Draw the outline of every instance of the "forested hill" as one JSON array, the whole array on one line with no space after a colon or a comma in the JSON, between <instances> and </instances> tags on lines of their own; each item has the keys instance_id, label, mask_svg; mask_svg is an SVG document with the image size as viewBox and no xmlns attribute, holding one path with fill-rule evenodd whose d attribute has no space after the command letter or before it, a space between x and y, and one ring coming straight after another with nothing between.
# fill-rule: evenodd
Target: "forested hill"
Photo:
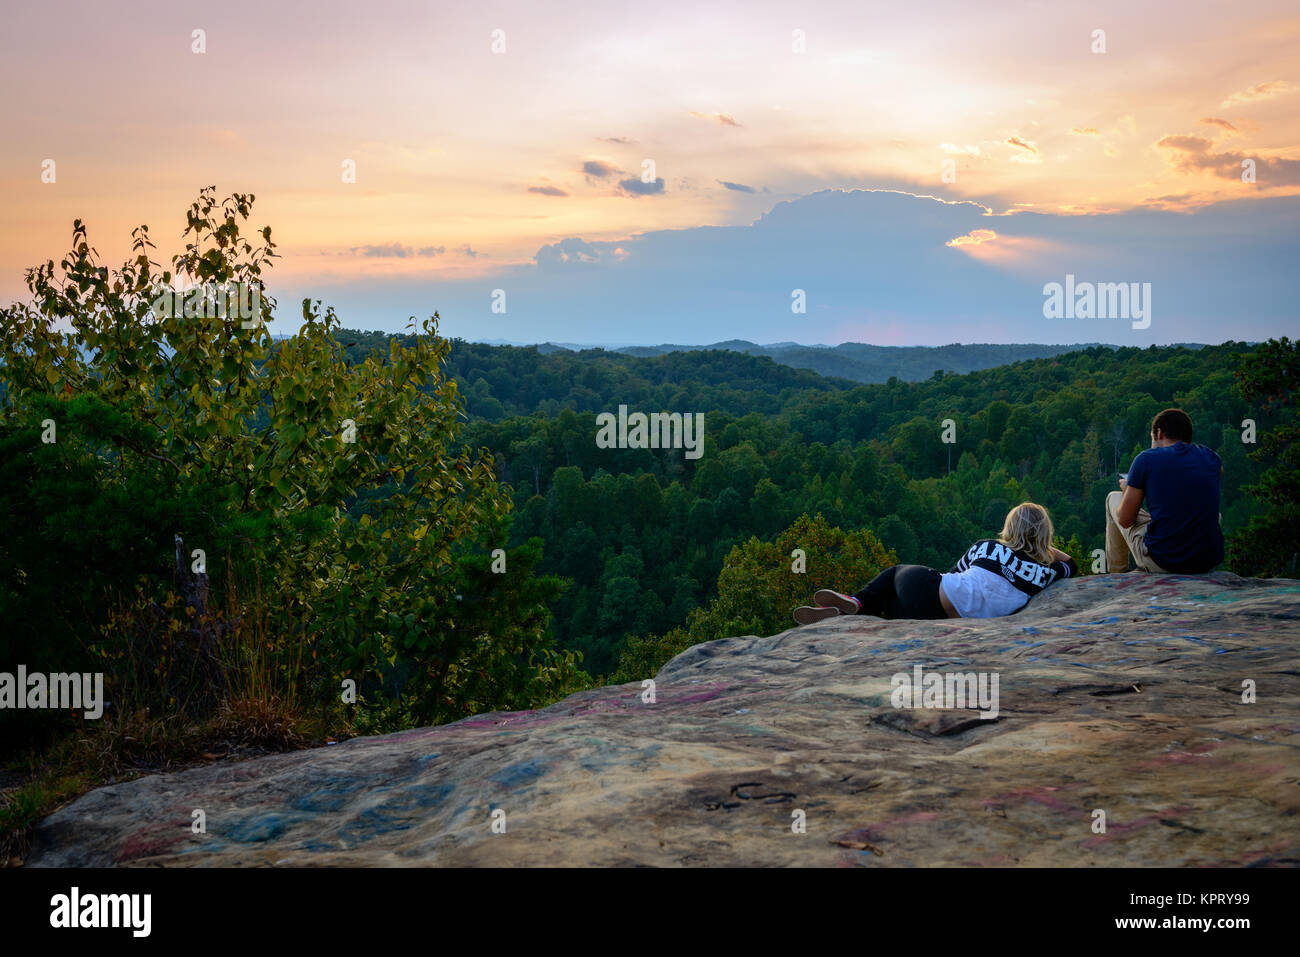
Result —
<instances>
[{"instance_id":1,"label":"forested hill","mask_svg":"<svg viewBox=\"0 0 1300 957\"><path fill-rule=\"evenodd\" d=\"M885 383L892 378L905 382L928 380L937 373L965 373L1106 346L1015 344L956 344L937 347L897 347L850 343L827 347L784 343L761 345L735 339L706 346L667 345L610 349L592 348L572 349L548 343L533 346L493 345L454 339L449 368L460 383L471 415L492 420L539 411L554 415L560 408L601 412L618 389L623 403L661 408L696 407L739 414L750 411L769 413L782 406L793 390L841 391L856 383ZM376 349L386 350L391 333L343 330L338 334L352 360ZM690 395L683 394L680 383L692 383Z\"/></svg>"},{"instance_id":2,"label":"forested hill","mask_svg":"<svg viewBox=\"0 0 1300 957\"><path fill-rule=\"evenodd\" d=\"M782 410L797 394L842 391L855 384L778 364L770 358L731 351L672 352L652 357L638 357L597 349L540 353L537 347L498 346L453 339L448 370L457 380L471 416L494 421L535 412L553 415L566 408L581 412L616 411L618 403L646 409L720 411L739 416L749 412L774 413ZM377 350L386 355L390 337L405 342L405 337L378 332L338 331L337 338L345 344L349 362Z\"/></svg>"},{"instance_id":3,"label":"forested hill","mask_svg":"<svg viewBox=\"0 0 1300 957\"><path fill-rule=\"evenodd\" d=\"M551 606L558 643L583 652L592 674L610 675L630 647L651 664L676 648L725 633L762 633L783 623L711 617L727 553L781 541L801 515L823 515L829 526L852 534L868 528L898 559L947 569L972 540L997 534L1008 507L1029 499L1049 507L1063 541L1085 565L1104 544L1103 499L1138 452L1149 445L1150 419L1163 408L1178 404L1192 415L1199 440L1224 458L1223 527L1230 536L1259 509L1241 489L1260 475L1242 438L1242 419L1255 418L1261 434L1277 424L1264 409L1251 408L1234 386L1235 354L1251 351L1240 342L1201 347L1093 348L959 375L936 374L922 381L858 385L784 367L769 358L722 350L633 357L596 350L542 355L536 349L455 343L449 362L468 398L470 420L462 437L467 446L492 450L500 477L510 484L515 506L511 543L541 537L545 554L537 569L567 578L571 585ZM599 448L595 414L624 405L636 410L705 413L704 455L692 461L676 449ZM339 336L357 356L385 340L343 331ZM860 588L861 582L818 580L808 587ZM941 441L945 420L953 420L955 443Z\"/></svg>"},{"instance_id":4,"label":"forested hill","mask_svg":"<svg viewBox=\"0 0 1300 957\"><path fill-rule=\"evenodd\" d=\"M1097 343L1070 345L1019 344L952 344L938 347L920 346L887 346L849 342L832 347L782 343L760 345L742 340L728 340L705 347L669 345L646 347L628 347L616 350L629 355L651 356L684 350L728 350L769 357L780 364L864 383L886 383L891 377L904 381L916 381L930 378L936 372L965 373L1027 360L1052 357L1101 345Z\"/></svg>"}]
</instances>

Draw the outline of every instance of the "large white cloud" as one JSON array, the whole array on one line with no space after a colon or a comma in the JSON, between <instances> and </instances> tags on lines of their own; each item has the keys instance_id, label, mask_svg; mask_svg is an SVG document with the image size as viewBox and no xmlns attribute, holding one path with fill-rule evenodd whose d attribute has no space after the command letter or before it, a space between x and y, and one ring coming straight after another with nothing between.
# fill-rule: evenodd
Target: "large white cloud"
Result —
<instances>
[{"instance_id":1,"label":"large white cloud","mask_svg":"<svg viewBox=\"0 0 1300 957\"><path fill-rule=\"evenodd\" d=\"M304 291L335 303L347 326L399 329L407 317L441 311L443 333L477 339L610 343L709 342L738 337L755 341L839 342L844 340L938 344L953 342L1109 342L1133 344L1263 338L1300 333L1292 265L1300 259L1300 197L1233 201L1186 212L1145 209L1107 215L1071 216L1030 212L991 216L983 206L889 191L827 190L777 205L750 225L653 231L614 242L589 242L575 237L541 248L533 264L509 266L489 276L450 282L398 281L361 283ZM1071 274L1082 281L1152 283L1152 324L1143 331L1117 320L1047 320L1042 316L1043 286ZM793 290L804 290L807 313L791 313ZM492 313L493 292L505 291L506 314ZM973 232L979 243L950 243Z\"/></svg>"}]
</instances>

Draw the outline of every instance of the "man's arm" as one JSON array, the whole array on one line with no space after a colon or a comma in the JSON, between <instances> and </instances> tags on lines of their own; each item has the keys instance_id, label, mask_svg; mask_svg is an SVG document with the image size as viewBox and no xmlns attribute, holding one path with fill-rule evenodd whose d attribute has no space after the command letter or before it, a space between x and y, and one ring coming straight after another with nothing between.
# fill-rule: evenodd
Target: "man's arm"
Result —
<instances>
[{"instance_id":1,"label":"man's arm","mask_svg":"<svg viewBox=\"0 0 1300 957\"><path fill-rule=\"evenodd\" d=\"M1130 528L1136 520L1144 498L1144 490L1127 483L1122 483L1123 491L1123 497L1116 513L1116 519L1119 525L1124 528Z\"/></svg>"}]
</instances>

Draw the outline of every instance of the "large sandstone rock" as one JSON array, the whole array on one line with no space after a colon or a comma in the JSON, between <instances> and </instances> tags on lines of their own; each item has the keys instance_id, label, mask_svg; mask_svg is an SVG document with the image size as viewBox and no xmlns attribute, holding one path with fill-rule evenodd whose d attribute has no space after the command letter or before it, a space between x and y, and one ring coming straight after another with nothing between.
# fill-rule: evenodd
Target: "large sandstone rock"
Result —
<instances>
[{"instance_id":1,"label":"large sandstone rock","mask_svg":"<svg viewBox=\"0 0 1300 957\"><path fill-rule=\"evenodd\" d=\"M848 617L767 637L738 637L697 645L675 658L657 676L656 703L645 704L638 684L596 689L537 712L487 714L444 726L346 742L342 745L149 777L91 792L41 823L29 863L36 865L965 865L1223 865L1300 863L1300 581L1247 581L1221 572L1207 577L1124 575L1093 577L1056 584L1016 617L905 623ZM997 673L1000 715L987 721L973 711L900 710L891 705L891 674L927 670ZM191 811L206 812L207 834L191 834ZM506 833L492 832L493 811L505 811ZM1255 682L1257 701L1243 704L1244 681ZM796 810L806 816L806 834L791 831ZM1094 831L1095 811L1105 812L1105 833Z\"/></svg>"}]
</instances>

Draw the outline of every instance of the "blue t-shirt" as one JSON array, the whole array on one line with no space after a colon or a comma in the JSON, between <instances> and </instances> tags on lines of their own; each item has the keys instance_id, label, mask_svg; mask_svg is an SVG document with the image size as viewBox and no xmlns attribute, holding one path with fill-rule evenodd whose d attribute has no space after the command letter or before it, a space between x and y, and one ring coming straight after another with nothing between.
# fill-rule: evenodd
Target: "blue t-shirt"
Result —
<instances>
[{"instance_id":1,"label":"blue t-shirt","mask_svg":"<svg viewBox=\"0 0 1300 957\"><path fill-rule=\"evenodd\" d=\"M1207 572L1224 560L1224 542L1220 525L1220 485L1221 459L1215 452L1202 445L1179 442L1174 445L1149 449L1139 454L1132 463L1126 482L1145 492L1145 507L1151 516L1145 539L1147 551L1157 564L1171 572L1194 574Z\"/></svg>"}]
</instances>

